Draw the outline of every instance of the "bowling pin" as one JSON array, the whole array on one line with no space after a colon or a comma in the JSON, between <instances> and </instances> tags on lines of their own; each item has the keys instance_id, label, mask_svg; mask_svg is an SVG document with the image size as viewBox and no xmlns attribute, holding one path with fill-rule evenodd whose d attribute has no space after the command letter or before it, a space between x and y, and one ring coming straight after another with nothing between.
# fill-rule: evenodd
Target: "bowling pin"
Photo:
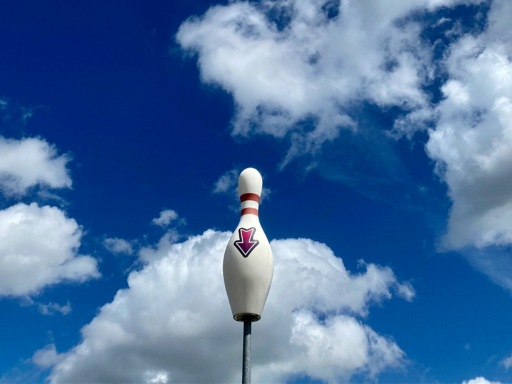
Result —
<instances>
[{"instance_id":1,"label":"bowling pin","mask_svg":"<svg viewBox=\"0 0 512 384\"><path fill-rule=\"evenodd\" d=\"M236 321L256 321L260 320L270 287L273 274L273 257L269 242L259 222L258 211L262 188L262 178L259 172L253 168L247 168L239 175L238 187L241 204L241 219L228 244L224 256L223 267L224 281L233 316Z\"/></svg>"}]
</instances>

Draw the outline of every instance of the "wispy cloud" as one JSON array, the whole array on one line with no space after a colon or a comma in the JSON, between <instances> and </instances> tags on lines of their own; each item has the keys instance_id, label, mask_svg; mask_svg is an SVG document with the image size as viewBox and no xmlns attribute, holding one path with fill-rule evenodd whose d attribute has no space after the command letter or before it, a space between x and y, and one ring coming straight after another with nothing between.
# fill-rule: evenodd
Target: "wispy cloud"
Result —
<instances>
[{"instance_id":1,"label":"wispy cloud","mask_svg":"<svg viewBox=\"0 0 512 384\"><path fill-rule=\"evenodd\" d=\"M230 205L230 209L238 211L240 207L238 204L239 200L238 189L238 178L241 172L239 168L234 168L222 174L219 178L214 184L212 192L214 194L223 194L234 197L232 198L236 200L236 203ZM263 187L262 190L260 203L262 203L270 198L272 191L269 187Z\"/></svg>"},{"instance_id":2,"label":"wispy cloud","mask_svg":"<svg viewBox=\"0 0 512 384\"><path fill-rule=\"evenodd\" d=\"M508 370L511 366L512 368L512 353L511 355L507 357L500 362L505 368L505 370Z\"/></svg>"},{"instance_id":3,"label":"wispy cloud","mask_svg":"<svg viewBox=\"0 0 512 384\"><path fill-rule=\"evenodd\" d=\"M422 44L420 36L422 26L405 17L413 11L432 10L440 6L453 4L457 1L434 2L423 0L395 2L393 8L378 0L367 3L343 1L339 6L327 7L323 1L273 1L264 1L257 4L249 2L236 2L210 8L202 17L189 19L181 25L176 38L183 49L197 54L202 80L206 83L219 85L232 95L237 105L232 124L234 135L266 134L280 139L290 137L291 146L281 165L283 167L298 156L317 153L323 143L337 138L341 129L358 130L358 121L351 111L354 105L366 101L384 108L398 106L406 112L422 111L430 103L421 88L432 79L431 51ZM285 16L288 21L282 29L275 25L283 22L272 19L276 14Z\"/></svg>"},{"instance_id":4,"label":"wispy cloud","mask_svg":"<svg viewBox=\"0 0 512 384\"><path fill-rule=\"evenodd\" d=\"M152 220L152 223L159 226L163 228L167 227L171 222L176 222L180 224L184 224L185 223L184 219L177 220L179 216L176 211L168 209L161 211L159 217Z\"/></svg>"},{"instance_id":5,"label":"wispy cloud","mask_svg":"<svg viewBox=\"0 0 512 384\"><path fill-rule=\"evenodd\" d=\"M67 304L63 305L59 305L58 303L50 302L46 304L39 302L33 300L30 296L26 295L21 297L21 306L34 306L38 308L39 312L43 315L54 315L55 313L59 313L63 315L68 315L73 310L68 299Z\"/></svg>"},{"instance_id":6,"label":"wispy cloud","mask_svg":"<svg viewBox=\"0 0 512 384\"><path fill-rule=\"evenodd\" d=\"M240 172L238 168L235 168L230 170L225 173L215 182L214 187L212 193L217 194L222 193L226 194L227 193L232 193L237 191L238 175L239 177Z\"/></svg>"},{"instance_id":7,"label":"wispy cloud","mask_svg":"<svg viewBox=\"0 0 512 384\"><path fill-rule=\"evenodd\" d=\"M103 242L104 247L109 251L114 254L125 254L130 255L134 253L133 248L131 243L123 239L117 238L106 238Z\"/></svg>"},{"instance_id":8,"label":"wispy cloud","mask_svg":"<svg viewBox=\"0 0 512 384\"><path fill-rule=\"evenodd\" d=\"M15 124L19 124L26 125L28 121L34 114L37 109L45 108L43 106L23 106L19 105L18 101L4 96L0 98L0 110L2 113L2 117L3 121Z\"/></svg>"},{"instance_id":9,"label":"wispy cloud","mask_svg":"<svg viewBox=\"0 0 512 384\"><path fill-rule=\"evenodd\" d=\"M62 315L66 315L70 313L72 310L69 300L67 304L62 306L56 303L51 302L47 304L43 304L39 303L37 304L39 309L40 313L44 315L49 315L53 314L57 312L61 313Z\"/></svg>"}]
</instances>

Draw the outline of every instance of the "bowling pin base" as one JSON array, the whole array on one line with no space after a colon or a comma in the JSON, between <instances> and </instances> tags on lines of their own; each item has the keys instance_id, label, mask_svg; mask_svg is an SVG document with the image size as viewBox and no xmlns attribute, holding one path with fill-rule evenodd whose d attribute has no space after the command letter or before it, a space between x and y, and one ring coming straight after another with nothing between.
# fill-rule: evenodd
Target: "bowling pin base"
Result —
<instances>
[{"instance_id":1,"label":"bowling pin base","mask_svg":"<svg viewBox=\"0 0 512 384\"><path fill-rule=\"evenodd\" d=\"M233 316L234 320L241 322L249 321L250 322L255 322L260 320L261 318L261 316L253 313L241 313Z\"/></svg>"}]
</instances>

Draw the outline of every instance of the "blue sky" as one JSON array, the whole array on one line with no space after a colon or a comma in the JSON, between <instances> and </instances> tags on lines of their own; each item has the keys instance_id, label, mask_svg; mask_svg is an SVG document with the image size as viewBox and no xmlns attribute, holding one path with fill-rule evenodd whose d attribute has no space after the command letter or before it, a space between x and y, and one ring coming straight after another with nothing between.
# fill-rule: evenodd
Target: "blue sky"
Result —
<instances>
[{"instance_id":1,"label":"blue sky","mask_svg":"<svg viewBox=\"0 0 512 384\"><path fill-rule=\"evenodd\" d=\"M508 1L449 0L367 1L288 0L239 2L165 1L5 1L0 12L0 308L0 382L239 382L242 327L232 319L222 281L222 258L225 245L240 216L235 183L242 169L255 166L263 176L265 191L259 217L273 248L276 271L262 321L253 325L253 382L507 383L512 381L512 183L512 34L508 27L512 6Z\"/></svg>"}]
</instances>

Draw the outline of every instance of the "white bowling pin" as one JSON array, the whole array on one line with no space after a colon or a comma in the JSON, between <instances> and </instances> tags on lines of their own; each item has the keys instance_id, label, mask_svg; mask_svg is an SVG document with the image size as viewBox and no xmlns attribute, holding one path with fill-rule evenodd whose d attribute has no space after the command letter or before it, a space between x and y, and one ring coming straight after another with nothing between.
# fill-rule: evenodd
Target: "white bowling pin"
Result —
<instances>
[{"instance_id":1,"label":"white bowling pin","mask_svg":"<svg viewBox=\"0 0 512 384\"><path fill-rule=\"evenodd\" d=\"M259 222L258 210L262 187L262 177L256 169L247 168L240 174L238 185L241 204L241 216L240 221L226 248L223 265L224 280L233 316L236 321L258 321L261 317L271 284L273 273L273 257L269 242Z\"/></svg>"}]
</instances>

